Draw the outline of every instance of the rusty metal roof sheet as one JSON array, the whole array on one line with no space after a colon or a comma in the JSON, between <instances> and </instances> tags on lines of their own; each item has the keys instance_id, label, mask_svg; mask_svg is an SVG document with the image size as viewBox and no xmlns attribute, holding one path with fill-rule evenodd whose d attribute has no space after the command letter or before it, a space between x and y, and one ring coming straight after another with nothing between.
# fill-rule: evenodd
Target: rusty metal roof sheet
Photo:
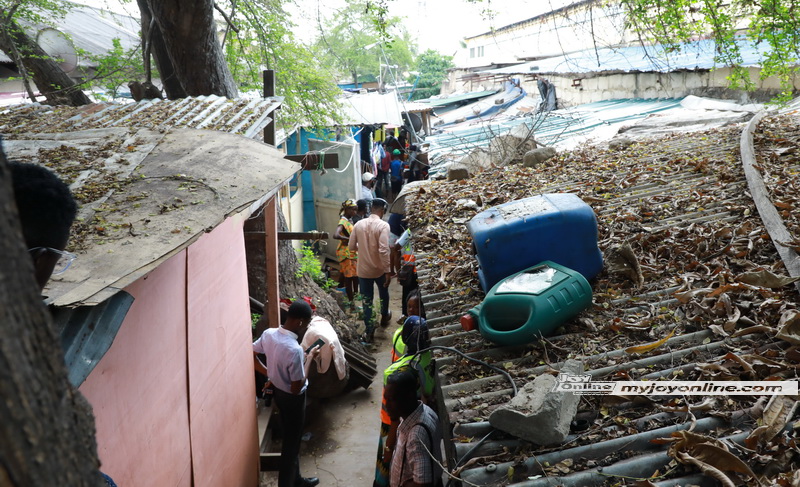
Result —
<instances>
[{"instance_id":1,"label":"rusty metal roof sheet","mask_svg":"<svg viewBox=\"0 0 800 487\"><path fill-rule=\"evenodd\" d=\"M282 99L278 97L230 100L224 97L211 95L173 100L148 99L137 103L97 103L78 107L52 106L35 103L7 107L0 111L0 131L6 134L27 133L59 133L116 127L145 128L156 130L164 130L170 128L192 128L232 133L263 141L262 134L263 128L272 120L270 114L281 105Z\"/></svg>"}]
</instances>

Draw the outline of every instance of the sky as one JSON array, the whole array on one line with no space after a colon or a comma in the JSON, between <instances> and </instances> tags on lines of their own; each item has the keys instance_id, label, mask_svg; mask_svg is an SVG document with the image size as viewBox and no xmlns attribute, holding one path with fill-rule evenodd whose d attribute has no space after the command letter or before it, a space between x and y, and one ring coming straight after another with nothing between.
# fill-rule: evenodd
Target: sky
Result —
<instances>
[{"instance_id":1,"label":"sky","mask_svg":"<svg viewBox=\"0 0 800 487\"><path fill-rule=\"evenodd\" d=\"M459 48L460 42L463 38L477 35L505 25L524 20L571 3L578 0L486 0L475 2L464 0L389 0L390 15L400 17L409 32L417 38L419 53L431 48L445 55L453 55ZM317 14L330 15L334 9L342 8L347 0L295 0L286 7L297 27L295 33L298 39L304 42L311 42L317 30ZM138 11L135 1L120 2L120 0L75 0L73 1L138 17Z\"/></svg>"},{"instance_id":2,"label":"sky","mask_svg":"<svg viewBox=\"0 0 800 487\"><path fill-rule=\"evenodd\" d=\"M389 4L390 15L403 18L403 22L409 32L417 38L419 51L424 51L429 48L451 56L459 47L461 39L490 31L492 27L496 28L533 17L577 0L485 0L474 3L463 0L391 0ZM316 32L316 12L329 13L335 8L340 8L345 4L344 0L296 0L297 8L292 10L295 22L302 26L300 32Z\"/></svg>"}]
</instances>

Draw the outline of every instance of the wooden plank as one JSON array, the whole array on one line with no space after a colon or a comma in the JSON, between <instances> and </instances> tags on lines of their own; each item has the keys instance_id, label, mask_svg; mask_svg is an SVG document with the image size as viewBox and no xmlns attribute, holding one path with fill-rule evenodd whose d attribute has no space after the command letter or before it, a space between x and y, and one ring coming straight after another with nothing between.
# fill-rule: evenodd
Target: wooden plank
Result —
<instances>
[{"instance_id":1,"label":"wooden plank","mask_svg":"<svg viewBox=\"0 0 800 487\"><path fill-rule=\"evenodd\" d=\"M278 240L321 240L330 238L328 232L310 231L312 232L284 232L278 231L277 236ZM245 232L245 237L249 239L252 238L263 238L265 234L264 232Z\"/></svg>"},{"instance_id":2,"label":"wooden plank","mask_svg":"<svg viewBox=\"0 0 800 487\"><path fill-rule=\"evenodd\" d=\"M278 240L320 240L329 238L328 232L310 231L312 232L278 232Z\"/></svg>"},{"instance_id":3,"label":"wooden plank","mask_svg":"<svg viewBox=\"0 0 800 487\"><path fill-rule=\"evenodd\" d=\"M264 98L275 97L275 74L274 70L264 70L263 74L264 82ZM268 124L264 128L264 141L265 143L274 147L276 142L276 132L275 117L271 116Z\"/></svg>"},{"instance_id":4,"label":"wooden plank","mask_svg":"<svg viewBox=\"0 0 800 487\"><path fill-rule=\"evenodd\" d=\"M783 246L780 242L792 241L792 236L786 227L780 215L772 202L760 172L753 166L757 163L753 143L753 133L758 123L767 113L761 111L753 118L741 135L740 148L743 167L747 181L749 190L762 220L788 272L791 277L800 277L800 257L793 249ZM800 292L800 282L796 282L795 286Z\"/></svg>"},{"instance_id":5,"label":"wooden plank","mask_svg":"<svg viewBox=\"0 0 800 487\"><path fill-rule=\"evenodd\" d=\"M303 170L316 170L319 168L320 160L321 158L323 168L328 169L339 168L339 161L338 154L334 153L325 154L320 157L320 154L314 153L305 153L307 154L289 155L285 156L284 158L301 164Z\"/></svg>"},{"instance_id":6,"label":"wooden plank","mask_svg":"<svg viewBox=\"0 0 800 487\"><path fill-rule=\"evenodd\" d=\"M278 222L277 211L281 211L277 207L275 195L267 201L264 207L265 231L264 238L266 261L266 287L267 289L265 299L266 310L271 326L276 327L279 325L280 307L279 276L278 237Z\"/></svg>"},{"instance_id":7,"label":"wooden plank","mask_svg":"<svg viewBox=\"0 0 800 487\"><path fill-rule=\"evenodd\" d=\"M281 459L281 453L260 453L260 471L278 471L280 467Z\"/></svg>"}]
</instances>

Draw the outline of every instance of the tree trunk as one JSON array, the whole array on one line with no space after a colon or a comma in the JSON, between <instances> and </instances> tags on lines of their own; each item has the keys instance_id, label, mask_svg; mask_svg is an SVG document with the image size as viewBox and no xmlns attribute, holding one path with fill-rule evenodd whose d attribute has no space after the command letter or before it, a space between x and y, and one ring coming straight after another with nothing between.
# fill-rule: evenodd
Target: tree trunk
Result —
<instances>
[{"instance_id":1,"label":"tree trunk","mask_svg":"<svg viewBox=\"0 0 800 487\"><path fill-rule=\"evenodd\" d=\"M24 69L31 74L38 89L45 97L49 105L62 105L79 106L91 103L87 96L50 56L42 50L36 42L25 34L20 26L12 19L8 19L6 12L0 8L0 49L13 59L17 58L14 53L18 53L22 60L23 66L19 68Z\"/></svg>"},{"instance_id":2,"label":"tree trunk","mask_svg":"<svg viewBox=\"0 0 800 487\"><path fill-rule=\"evenodd\" d=\"M161 32L157 24L151 23L152 15L146 0L137 0L140 11L142 35L142 40L150 45L149 53L153 58L158 69L163 89L168 99L174 99L185 98L187 95L174 70L167 52ZM150 72L148 72L148 81L151 81L150 76ZM148 60L145 60L145 65L149 66ZM148 55L145 51L144 55Z\"/></svg>"},{"instance_id":3,"label":"tree trunk","mask_svg":"<svg viewBox=\"0 0 800 487\"><path fill-rule=\"evenodd\" d=\"M235 99L238 95L236 85L225 61L223 52L217 36L213 0L142 0L146 3L160 33L176 78L188 96L217 95ZM158 56L159 68L166 62ZM168 90L168 96L172 98Z\"/></svg>"},{"instance_id":4,"label":"tree trunk","mask_svg":"<svg viewBox=\"0 0 800 487\"><path fill-rule=\"evenodd\" d=\"M10 183L10 172L4 158L0 158L0 255L4 256L3 270L0 274L0 320L3 328L0 343L0 431L0 485L16 487L41 486L103 486L98 471L99 463L96 450L94 424L88 405L81 395L70 386L58 337L54 330L49 313L42 303L34 278L32 262L25 249Z\"/></svg>"}]
</instances>

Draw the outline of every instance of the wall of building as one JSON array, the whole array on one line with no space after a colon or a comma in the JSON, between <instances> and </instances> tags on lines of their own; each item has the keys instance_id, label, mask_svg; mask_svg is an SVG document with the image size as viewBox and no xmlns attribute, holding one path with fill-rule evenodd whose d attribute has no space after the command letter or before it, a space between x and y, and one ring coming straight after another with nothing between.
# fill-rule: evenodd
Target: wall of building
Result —
<instances>
[{"instance_id":1,"label":"wall of building","mask_svg":"<svg viewBox=\"0 0 800 487\"><path fill-rule=\"evenodd\" d=\"M727 77L730 73L728 67L713 71L687 71L668 73L625 73L603 74L586 73L579 75L541 74L540 76L555 85L559 107L565 107L606 100L634 98L681 98L691 95L728 99L744 102L762 102L767 101L779 93L779 83L775 77L759 80L760 68L750 68L751 78L758 87L756 91L748 93L738 90L729 90ZM491 78L484 77L472 78L467 76L474 74L468 70L453 70L446 85L448 93L460 91L475 91L483 89L502 89L505 78L499 76ZM522 79L521 85L530 97L538 99L539 93L536 79L531 76L509 75L509 77ZM795 80L795 89L800 90L800 80Z\"/></svg>"},{"instance_id":2,"label":"wall of building","mask_svg":"<svg viewBox=\"0 0 800 487\"><path fill-rule=\"evenodd\" d=\"M622 6L597 0L588 0L501 28L494 31L465 39L466 46L455 56L456 66L468 68L520 62L520 60L554 56L586 49L589 46L604 47L620 45L634 40L624 27L624 12Z\"/></svg>"},{"instance_id":3,"label":"wall of building","mask_svg":"<svg viewBox=\"0 0 800 487\"><path fill-rule=\"evenodd\" d=\"M80 388L93 407L96 419L98 450L103 470L121 486L257 486L258 453L251 343L251 330L242 217L235 215L126 289L135 299L110 349Z\"/></svg>"},{"instance_id":4,"label":"wall of building","mask_svg":"<svg viewBox=\"0 0 800 487\"><path fill-rule=\"evenodd\" d=\"M555 85L560 106L571 106L606 100L633 98L651 99L656 98L681 98L691 95L734 100L744 103L768 101L779 93L779 82L774 78L758 80L759 69L751 67L751 77L756 84L757 90L749 93L728 88L729 83L726 77L730 74L727 68L713 71L688 71L668 73L625 73L591 76L581 78L559 75L550 75L545 78ZM538 98L538 88L535 80L523 81L523 86L529 94ZM800 83L795 82L795 89L800 88Z\"/></svg>"}]
</instances>

